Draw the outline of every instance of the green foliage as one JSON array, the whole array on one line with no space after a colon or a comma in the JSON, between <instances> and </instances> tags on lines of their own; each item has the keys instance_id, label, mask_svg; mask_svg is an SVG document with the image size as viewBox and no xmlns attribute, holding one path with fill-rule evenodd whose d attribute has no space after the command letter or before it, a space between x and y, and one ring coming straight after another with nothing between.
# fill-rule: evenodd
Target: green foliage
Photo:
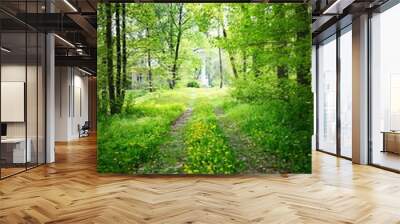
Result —
<instances>
[{"instance_id":1,"label":"green foliage","mask_svg":"<svg viewBox=\"0 0 400 224\"><path fill-rule=\"evenodd\" d=\"M225 108L228 112L228 117L240 126L241 130L245 133L270 156L274 167L281 172L298 173L311 173L311 154L312 116L312 94L308 86L297 85L295 81L291 80L280 80L276 78L265 78L254 78L251 80L237 82L232 94L237 100L235 103L226 104Z\"/></svg>"},{"instance_id":2,"label":"green foliage","mask_svg":"<svg viewBox=\"0 0 400 224\"><path fill-rule=\"evenodd\" d=\"M222 131L218 126L216 116L211 105L206 103L199 103L194 111L192 119L188 124L185 131L185 137L184 135L187 157L184 167L185 173L192 174L230 174L238 172L240 165L231 148L228 146L227 141Z\"/></svg>"},{"instance_id":3,"label":"green foliage","mask_svg":"<svg viewBox=\"0 0 400 224\"><path fill-rule=\"evenodd\" d=\"M135 100L140 97L144 96L147 93L143 90L128 90L126 93L124 105L124 109L125 108L133 104L134 104Z\"/></svg>"},{"instance_id":4,"label":"green foliage","mask_svg":"<svg viewBox=\"0 0 400 224\"><path fill-rule=\"evenodd\" d=\"M128 173L139 173L143 166L150 161L157 160L160 155L159 147L165 140L170 130L170 125L185 109L184 104L180 103L168 104L154 104L150 100L143 103L126 105L124 114L107 117L100 117L98 124L98 164L97 168L99 172Z\"/></svg>"},{"instance_id":5,"label":"green foliage","mask_svg":"<svg viewBox=\"0 0 400 224\"><path fill-rule=\"evenodd\" d=\"M192 81L187 83L187 87L194 88L200 88L200 87L199 83L195 81Z\"/></svg>"}]
</instances>

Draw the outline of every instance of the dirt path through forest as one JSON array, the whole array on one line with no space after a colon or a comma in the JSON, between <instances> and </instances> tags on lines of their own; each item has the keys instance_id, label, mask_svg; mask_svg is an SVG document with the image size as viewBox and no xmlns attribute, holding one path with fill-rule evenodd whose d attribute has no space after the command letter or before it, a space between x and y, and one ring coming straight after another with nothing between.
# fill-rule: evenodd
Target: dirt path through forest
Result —
<instances>
[{"instance_id":1,"label":"dirt path through forest","mask_svg":"<svg viewBox=\"0 0 400 224\"><path fill-rule=\"evenodd\" d=\"M185 160L184 143L184 128L186 124L190 118L192 114L192 108L190 107L184 112L172 123L170 132L168 138L164 144L160 146L160 153L164 154L158 158L162 159L158 161L154 164L159 167L159 172L162 173L175 174L182 173L184 158Z\"/></svg>"},{"instance_id":2,"label":"dirt path through forest","mask_svg":"<svg viewBox=\"0 0 400 224\"><path fill-rule=\"evenodd\" d=\"M193 91L190 95L190 99L187 105L187 109L171 124L171 129L165 143L160 146L160 154L164 154L162 156L158 156L160 160L156 161L153 165L153 169L154 171L154 166L158 167L159 173L178 174L183 172L183 163L185 159L184 133L184 129L187 123L191 117L193 110L193 106L197 99L196 95Z\"/></svg>"},{"instance_id":3,"label":"dirt path through forest","mask_svg":"<svg viewBox=\"0 0 400 224\"><path fill-rule=\"evenodd\" d=\"M237 125L227 119L223 109L218 106L215 110L215 114L217 115L218 123L223 131L228 140L229 145L235 152L237 158L242 161L245 165L245 169L241 173L253 174L256 173L274 173L269 164L270 158L266 158L265 153L252 142L250 138L241 133Z\"/></svg>"},{"instance_id":4,"label":"dirt path through forest","mask_svg":"<svg viewBox=\"0 0 400 224\"><path fill-rule=\"evenodd\" d=\"M182 128L183 128L191 116L192 114L192 108L190 107L182 114L181 115L173 124L171 128L171 135L176 134Z\"/></svg>"}]
</instances>

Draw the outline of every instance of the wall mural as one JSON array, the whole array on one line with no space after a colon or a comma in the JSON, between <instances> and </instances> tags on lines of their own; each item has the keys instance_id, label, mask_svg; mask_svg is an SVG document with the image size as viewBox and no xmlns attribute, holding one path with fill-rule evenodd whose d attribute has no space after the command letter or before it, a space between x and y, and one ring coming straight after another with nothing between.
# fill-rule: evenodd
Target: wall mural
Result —
<instances>
[{"instance_id":1,"label":"wall mural","mask_svg":"<svg viewBox=\"0 0 400 224\"><path fill-rule=\"evenodd\" d=\"M293 173L311 173L311 138L313 126L313 99L311 89L311 34L310 30L311 16L309 4L265 4L252 3L230 4L192 4L176 3L160 4L150 3L144 4L100 3L98 17L98 172L104 173L151 174L214 174L219 175L240 174Z\"/></svg>"}]
</instances>

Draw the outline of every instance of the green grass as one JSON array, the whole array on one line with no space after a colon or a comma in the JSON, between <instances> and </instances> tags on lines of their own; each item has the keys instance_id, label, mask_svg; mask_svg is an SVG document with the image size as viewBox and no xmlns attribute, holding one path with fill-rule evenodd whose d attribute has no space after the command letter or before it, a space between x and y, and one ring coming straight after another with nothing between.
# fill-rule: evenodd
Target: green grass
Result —
<instances>
[{"instance_id":1,"label":"green grass","mask_svg":"<svg viewBox=\"0 0 400 224\"><path fill-rule=\"evenodd\" d=\"M162 165L174 163L174 156L167 155L159 147L171 140L170 132L172 123L197 99L217 99L222 95L226 94L226 90L212 89L181 88L176 90L167 90L144 94L142 91L128 91L122 114L111 116L99 116L98 127L98 164L97 168L99 172L126 173L165 173L172 170L168 167L162 167ZM177 154L180 152L173 152Z\"/></svg>"},{"instance_id":2,"label":"green grass","mask_svg":"<svg viewBox=\"0 0 400 224\"><path fill-rule=\"evenodd\" d=\"M276 172L291 173L311 173L311 149L310 128L307 126L310 121L305 119L303 121L300 116L297 122L290 118L290 109L285 109L285 105L272 103L258 104L252 104L246 103L234 104L230 103L225 106L226 114L226 118L237 125L242 133L249 137L253 143L255 148L263 150L259 156L264 158L259 162L261 166L267 166ZM296 125L298 124L304 124L304 128Z\"/></svg>"},{"instance_id":3,"label":"green grass","mask_svg":"<svg viewBox=\"0 0 400 224\"><path fill-rule=\"evenodd\" d=\"M252 77L234 82L231 93L232 100L225 103L225 110L227 118L233 123L237 124L241 132L249 137L256 147L263 150L274 170L285 173L311 173L311 146L313 102L312 93L308 85L299 85L295 79L280 79L274 75L266 75L259 77Z\"/></svg>"},{"instance_id":4,"label":"green grass","mask_svg":"<svg viewBox=\"0 0 400 224\"><path fill-rule=\"evenodd\" d=\"M105 172L128 173L138 173L144 164L155 159L160 155L158 146L163 143L170 129L170 125L184 110L184 105L172 104L169 106L164 105L162 106L153 107L146 105L142 105L134 110L138 113L132 114L127 114L120 116L116 116L99 121L98 147L98 172Z\"/></svg>"},{"instance_id":5,"label":"green grass","mask_svg":"<svg viewBox=\"0 0 400 224\"><path fill-rule=\"evenodd\" d=\"M236 158L233 151L229 146L226 138L217 123L217 119L213 109L214 108L211 104L201 100L194 109L193 115L185 130L184 140L186 149L186 161L184 167L184 172L190 174L232 174L238 172L240 168L240 163Z\"/></svg>"},{"instance_id":6,"label":"green grass","mask_svg":"<svg viewBox=\"0 0 400 224\"><path fill-rule=\"evenodd\" d=\"M227 89L184 88L175 90L168 90L145 94L135 91L129 92L122 113L111 117L99 116L98 129L98 171L102 172L135 174L136 173L176 173L199 174L225 174L246 173L248 168L252 172L276 172L307 173L311 172L311 153L310 139L312 127L312 116L310 116L310 108L302 99L307 98L300 95L292 94L284 99L271 97L264 101L260 100L255 101L253 96L239 96L235 98L231 98ZM171 133L171 125L189 108L194 108L191 116L181 129ZM222 114L216 115L216 108L222 108Z\"/></svg>"},{"instance_id":7,"label":"green grass","mask_svg":"<svg viewBox=\"0 0 400 224\"><path fill-rule=\"evenodd\" d=\"M99 172L130 173L140 173L146 163L156 160L161 154L158 147L166 141L170 128L172 122L175 121L186 108L188 102L188 98L184 93L178 92L175 94L171 91L166 93L148 94L142 96L128 98L124 106L124 111L122 114L109 117L101 117L98 122L99 126L98 137L98 164L97 168ZM173 95L176 99L169 101Z\"/></svg>"}]
</instances>

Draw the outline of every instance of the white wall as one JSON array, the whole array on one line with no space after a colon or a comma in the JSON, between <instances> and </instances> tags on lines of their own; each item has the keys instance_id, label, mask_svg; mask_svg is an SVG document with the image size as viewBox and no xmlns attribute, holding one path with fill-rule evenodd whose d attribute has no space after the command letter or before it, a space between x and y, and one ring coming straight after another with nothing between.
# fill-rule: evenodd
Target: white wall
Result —
<instances>
[{"instance_id":1,"label":"white wall","mask_svg":"<svg viewBox=\"0 0 400 224\"><path fill-rule=\"evenodd\" d=\"M36 66L27 66L19 64L3 64L1 67L1 82L22 82L26 83L25 76L26 78L26 70L28 73L28 84L31 86L36 86L36 80L31 79L31 75L36 76ZM36 113L31 112L33 111L36 112L37 103L36 94L36 88L27 88L27 106L32 107L27 110L28 129L32 129L36 130L36 123L37 117ZM25 137L25 122L7 122L7 133L8 137ZM3 110L7 110L9 108L0 108ZM29 138L29 132L28 135Z\"/></svg>"},{"instance_id":2,"label":"white wall","mask_svg":"<svg viewBox=\"0 0 400 224\"><path fill-rule=\"evenodd\" d=\"M69 68L67 67L56 67L55 70L55 141L68 141L69 124L68 126L69 108L69 95L68 97L70 81Z\"/></svg>"},{"instance_id":3,"label":"white wall","mask_svg":"<svg viewBox=\"0 0 400 224\"><path fill-rule=\"evenodd\" d=\"M316 106L317 105L316 102L317 102L316 95L317 86L316 79L316 46L314 45L312 45L312 61L311 65L312 83L312 90L314 99L313 104L314 105L313 110L314 115L313 118L313 126L312 145L312 149L315 150L316 150L316 127L317 129L316 122L316 111L317 113Z\"/></svg>"},{"instance_id":4,"label":"white wall","mask_svg":"<svg viewBox=\"0 0 400 224\"><path fill-rule=\"evenodd\" d=\"M2 86L1 93L6 95L1 96L2 99L11 97L7 96L11 92L5 92L4 86L3 82L19 82L23 83L24 87L16 91L23 91L18 93L24 95L25 93L26 75L27 75L26 71L27 67L23 64L13 63L15 64L5 64L4 61L1 67L1 88ZM24 98L23 106L17 109L22 110L22 111L18 111L19 115L22 112L22 121L14 122L10 122L6 121L3 123L7 124L7 138L20 138L24 139L26 135L28 139L32 136L27 135L26 131L28 127L25 119L25 100ZM16 154L21 156L20 159L13 158L13 162L19 161L19 163L24 163L25 159L23 158L25 154L25 150L27 150L27 161L30 162L32 161L32 144L29 144L28 144L26 149L24 145L21 154L17 153ZM10 113L15 113L9 109L12 109L8 107L2 102L0 107L2 115ZM5 146L2 142L3 148ZM30 126L29 125L30 130L32 130ZM37 150L34 147L33 150ZM3 122L5 120L2 118ZM28 140L29 143L32 142Z\"/></svg>"},{"instance_id":5,"label":"white wall","mask_svg":"<svg viewBox=\"0 0 400 224\"><path fill-rule=\"evenodd\" d=\"M75 70L74 81L74 91L75 89L74 96L74 101L75 105L73 109L74 110L75 110L74 116L72 120L72 130L71 135L77 137L79 137L78 127L77 129L78 124L83 125L85 121L88 121L88 77L86 76L82 76L83 74L77 70ZM80 73L76 74L77 71Z\"/></svg>"},{"instance_id":6,"label":"white wall","mask_svg":"<svg viewBox=\"0 0 400 224\"><path fill-rule=\"evenodd\" d=\"M55 104L56 128L55 141L67 141L79 138L78 125L83 125L85 121L88 121L88 78L81 72L77 69L72 67L56 67L56 79Z\"/></svg>"},{"instance_id":7,"label":"white wall","mask_svg":"<svg viewBox=\"0 0 400 224\"><path fill-rule=\"evenodd\" d=\"M31 65L25 66L25 64L15 63L5 63L1 65L2 82L24 82L26 85L26 107L24 102L22 108L18 108L19 112L24 114L26 112L27 117L20 122L5 122L7 125L7 137L12 138L24 138L26 135L31 145L29 146L32 151L32 161L35 162L38 157L40 163L44 163L45 138L44 140L45 133L44 98L45 100L44 79L43 81L44 76L41 66ZM15 111L6 111L9 110L17 110L15 108L3 107L1 109L3 113L18 113ZM24 90L20 90L20 94L24 94ZM7 95L2 95L2 97L8 98Z\"/></svg>"},{"instance_id":8,"label":"white wall","mask_svg":"<svg viewBox=\"0 0 400 224\"><path fill-rule=\"evenodd\" d=\"M25 70L26 68L24 63L24 65L14 64L3 64L1 67L1 81L16 81L25 82L25 76L26 72ZM7 137L25 137L25 122L8 122L7 125ZM7 108L1 108L1 110L7 110Z\"/></svg>"}]
</instances>

